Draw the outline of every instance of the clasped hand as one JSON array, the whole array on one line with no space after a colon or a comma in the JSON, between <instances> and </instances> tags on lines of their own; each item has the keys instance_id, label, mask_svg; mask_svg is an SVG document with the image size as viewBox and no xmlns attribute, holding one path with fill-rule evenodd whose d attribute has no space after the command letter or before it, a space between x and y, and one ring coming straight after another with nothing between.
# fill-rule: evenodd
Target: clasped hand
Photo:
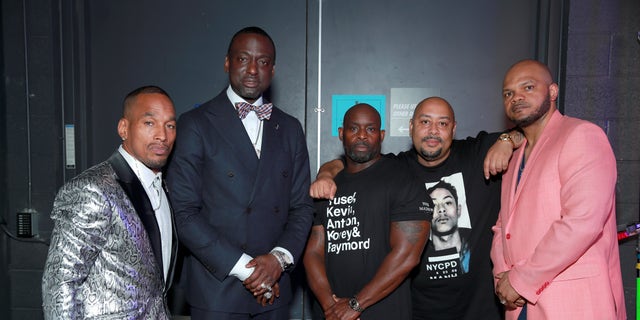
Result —
<instances>
[{"instance_id":1,"label":"clasped hand","mask_svg":"<svg viewBox=\"0 0 640 320\"><path fill-rule=\"evenodd\" d=\"M359 319L360 313L352 309L349 305L349 298L339 298L333 295L333 299L335 303L330 306L324 311L325 319L328 320L352 320Z\"/></svg>"},{"instance_id":2,"label":"clasped hand","mask_svg":"<svg viewBox=\"0 0 640 320\"><path fill-rule=\"evenodd\" d=\"M496 285L496 294L507 310L512 310L518 307L522 307L527 301L511 286L508 275L509 271L507 271L499 274L494 277L499 280Z\"/></svg>"},{"instance_id":3,"label":"clasped hand","mask_svg":"<svg viewBox=\"0 0 640 320\"><path fill-rule=\"evenodd\" d=\"M246 268L253 268L252 275L243 281L243 285L255 296L258 303L264 306L268 303L272 305L275 298L279 297L279 286L278 282L282 273L282 269L276 257L271 254L264 254L256 257L247 263Z\"/></svg>"}]
</instances>

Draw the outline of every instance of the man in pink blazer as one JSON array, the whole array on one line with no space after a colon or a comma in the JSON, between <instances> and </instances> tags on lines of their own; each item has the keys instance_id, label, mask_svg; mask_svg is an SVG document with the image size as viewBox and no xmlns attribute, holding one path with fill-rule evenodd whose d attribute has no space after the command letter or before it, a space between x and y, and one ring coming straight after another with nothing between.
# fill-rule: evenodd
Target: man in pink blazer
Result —
<instances>
[{"instance_id":1,"label":"man in pink blazer","mask_svg":"<svg viewBox=\"0 0 640 320\"><path fill-rule=\"evenodd\" d=\"M525 145L516 151L502 180L501 210L496 224L493 228L494 236L491 253L498 297L506 307L506 319L543 319L547 320L626 319L616 231L615 202L616 162L607 138L600 128L589 122L564 116L555 108L559 90L546 65L533 60L524 60L513 65L506 74L503 85L503 101L506 115L522 129L526 138Z\"/></svg>"}]
</instances>

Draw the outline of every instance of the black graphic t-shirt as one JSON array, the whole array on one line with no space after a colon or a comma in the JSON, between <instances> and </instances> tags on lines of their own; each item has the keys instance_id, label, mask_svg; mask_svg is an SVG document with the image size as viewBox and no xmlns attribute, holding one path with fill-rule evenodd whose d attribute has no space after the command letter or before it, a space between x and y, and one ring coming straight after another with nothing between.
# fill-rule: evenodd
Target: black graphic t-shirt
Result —
<instances>
[{"instance_id":1,"label":"black graphic t-shirt","mask_svg":"<svg viewBox=\"0 0 640 320\"><path fill-rule=\"evenodd\" d=\"M419 266L412 276L412 298L414 319L458 320L463 319L501 319L503 311L494 293L491 261L489 254L493 235L491 228L496 222L500 204L500 180L495 178L488 181L484 179L482 167L485 155L488 150L498 138L499 133L491 134L480 132L476 137L453 141L450 155L444 162L435 167L424 167L417 160L418 155L414 149L401 153L396 157L403 161L420 180L423 188L428 189L442 180L454 186L457 194L457 202L458 216L454 218L442 218L437 198L434 203L434 209L431 238L424 252ZM443 244L451 240L451 234L440 235L433 231L435 225L456 222L457 228L454 247Z\"/></svg>"},{"instance_id":2,"label":"black graphic t-shirt","mask_svg":"<svg viewBox=\"0 0 640 320\"><path fill-rule=\"evenodd\" d=\"M397 160L383 157L367 169L351 175L343 170L335 178L338 190L334 199L316 202L316 210L314 225L323 225L325 229L325 263L327 276L333 292L339 297L348 298L358 293L374 276L383 260L390 251L390 223L394 221L421 220L431 220L431 202L426 197L425 189L416 182L405 165ZM400 287L379 302L369 307L359 317L364 320L377 319L411 319L410 292L409 282L405 281Z\"/></svg>"}]
</instances>

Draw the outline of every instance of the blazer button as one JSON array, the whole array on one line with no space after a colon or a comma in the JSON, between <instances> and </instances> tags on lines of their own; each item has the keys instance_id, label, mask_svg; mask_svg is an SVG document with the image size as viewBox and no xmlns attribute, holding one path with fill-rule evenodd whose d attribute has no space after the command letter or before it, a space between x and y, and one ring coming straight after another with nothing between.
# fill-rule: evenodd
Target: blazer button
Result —
<instances>
[{"instance_id":1,"label":"blazer button","mask_svg":"<svg viewBox=\"0 0 640 320\"><path fill-rule=\"evenodd\" d=\"M511 237L510 233L507 233L506 235L506 239L509 240Z\"/></svg>"},{"instance_id":2,"label":"blazer button","mask_svg":"<svg viewBox=\"0 0 640 320\"><path fill-rule=\"evenodd\" d=\"M246 243L245 245L244 243L242 246L241 244L241 249L244 251L246 251L247 247Z\"/></svg>"},{"instance_id":3,"label":"blazer button","mask_svg":"<svg viewBox=\"0 0 640 320\"><path fill-rule=\"evenodd\" d=\"M282 176L284 177L288 177L289 175L288 171L282 171Z\"/></svg>"},{"instance_id":4,"label":"blazer button","mask_svg":"<svg viewBox=\"0 0 640 320\"><path fill-rule=\"evenodd\" d=\"M227 173L228 177L234 177L234 172L232 171L230 171Z\"/></svg>"},{"instance_id":5,"label":"blazer button","mask_svg":"<svg viewBox=\"0 0 640 320\"><path fill-rule=\"evenodd\" d=\"M279 207L275 206L277 207L274 207L273 211L275 212L273 213L279 213Z\"/></svg>"},{"instance_id":6,"label":"blazer button","mask_svg":"<svg viewBox=\"0 0 640 320\"><path fill-rule=\"evenodd\" d=\"M251 214L252 209L253 208L249 207L248 208L247 207L245 211L247 214Z\"/></svg>"}]
</instances>

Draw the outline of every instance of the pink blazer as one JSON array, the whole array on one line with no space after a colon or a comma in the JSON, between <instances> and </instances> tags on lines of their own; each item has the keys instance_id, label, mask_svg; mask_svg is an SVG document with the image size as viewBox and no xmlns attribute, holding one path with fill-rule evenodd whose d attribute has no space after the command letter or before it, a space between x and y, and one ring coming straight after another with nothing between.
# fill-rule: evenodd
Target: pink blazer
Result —
<instances>
[{"instance_id":1,"label":"pink blazer","mask_svg":"<svg viewBox=\"0 0 640 320\"><path fill-rule=\"evenodd\" d=\"M517 186L518 170L522 162L525 147L516 151L502 180L501 210L495 226L491 254L495 274L510 270L509 279L514 289L530 302L528 306L528 319L561 320L581 319L626 319L616 228L615 203L616 161L606 136L600 128L590 122L564 116L555 110L531 153ZM520 309L506 312L506 320L516 319Z\"/></svg>"}]
</instances>

